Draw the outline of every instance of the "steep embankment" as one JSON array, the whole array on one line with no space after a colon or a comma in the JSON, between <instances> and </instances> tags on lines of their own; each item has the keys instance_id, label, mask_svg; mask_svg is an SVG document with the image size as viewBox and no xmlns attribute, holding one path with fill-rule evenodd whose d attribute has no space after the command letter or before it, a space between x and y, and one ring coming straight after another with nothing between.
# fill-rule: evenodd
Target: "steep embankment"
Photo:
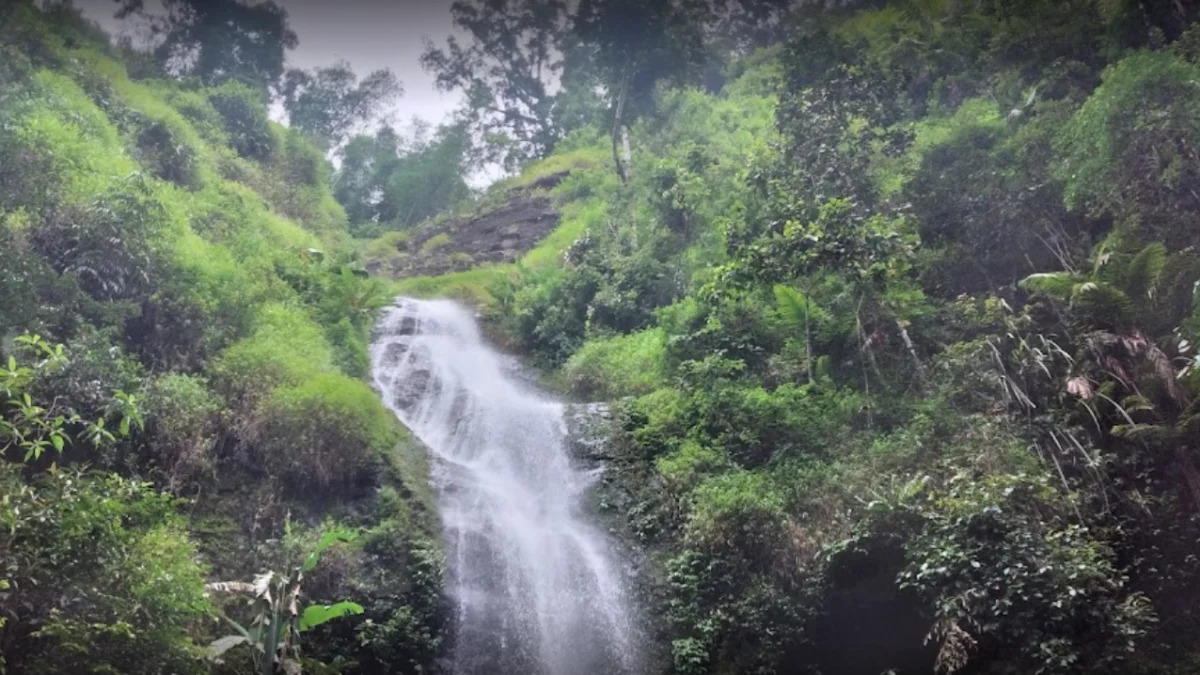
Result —
<instances>
[{"instance_id":1,"label":"steep embankment","mask_svg":"<svg viewBox=\"0 0 1200 675\"><path fill-rule=\"evenodd\" d=\"M210 669L199 648L228 630L212 620L222 598L204 593L205 580L249 580L268 568L288 572L327 529L359 529L357 541L331 551L303 584L305 603L357 600L365 615L306 633L305 654L331 661L336 654L376 673L425 667L437 653L442 635L440 525L429 494L424 454L367 385L367 333L375 308L389 299L381 284L355 275L342 210L330 195L324 154L301 134L269 121L264 93L241 85L155 79L142 60L109 47L107 37L61 7L42 14L28 2L0 5L0 325L5 361L0 438L7 466L0 474L0 593L0 646L9 672L202 672ZM13 340L24 333L65 345L61 353ZM252 662L251 647L241 644L223 656L230 665ZM237 622L252 621L242 600L223 606ZM25 442L45 442L29 453Z\"/></svg>"},{"instance_id":2,"label":"steep embankment","mask_svg":"<svg viewBox=\"0 0 1200 675\"><path fill-rule=\"evenodd\" d=\"M498 334L581 396L615 401L598 507L615 514L653 563L645 598L672 653L673 673L1041 672L1058 674L1187 670L1194 659L1200 576L1193 553L1200 496L1194 439L1200 376L1193 347L1200 330L1194 294L1200 270L1196 239L1200 92L1197 35L1181 5L1067 3L889 3L809 12L786 46L737 63L720 94L664 89L632 133L633 175L623 184L607 166L608 146L602 133L576 132L560 150L599 158L551 190L563 223L518 265L500 265L399 282L408 292L463 297L482 306Z\"/></svg>"},{"instance_id":3,"label":"steep embankment","mask_svg":"<svg viewBox=\"0 0 1200 675\"><path fill-rule=\"evenodd\" d=\"M479 265L514 263L559 225L560 217L549 198L543 195L508 193L502 205L471 215L449 218L425 225L411 232L403 232L387 236L372 244L365 268L373 274L399 279L420 276L435 276L466 270Z\"/></svg>"}]
</instances>

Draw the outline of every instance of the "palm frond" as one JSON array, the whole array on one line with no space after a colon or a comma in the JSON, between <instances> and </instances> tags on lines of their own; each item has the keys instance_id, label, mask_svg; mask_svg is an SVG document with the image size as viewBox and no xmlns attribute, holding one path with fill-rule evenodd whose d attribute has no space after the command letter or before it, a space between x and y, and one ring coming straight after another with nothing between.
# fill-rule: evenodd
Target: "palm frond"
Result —
<instances>
[{"instance_id":1,"label":"palm frond","mask_svg":"<svg viewBox=\"0 0 1200 675\"><path fill-rule=\"evenodd\" d=\"M1029 275L1019 283L1020 287L1030 292L1047 294L1064 299L1070 299L1075 292L1077 287L1087 281L1086 277L1068 272L1049 272Z\"/></svg>"},{"instance_id":2,"label":"palm frond","mask_svg":"<svg viewBox=\"0 0 1200 675\"><path fill-rule=\"evenodd\" d=\"M1089 281L1077 285L1071 296L1071 305L1074 309L1086 311L1096 323L1105 324L1119 324L1128 320L1133 305L1128 295L1112 285L1102 282Z\"/></svg>"},{"instance_id":3,"label":"palm frond","mask_svg":"<svg viewBox=\"0 0 1200 675\"><path fill-rule=\"evenodd\" d=\"M1167 254L1165 246L1160 242L1155 242L1145 247L1132 258L1129 263L1120 270L1119 278L1119 285L1128 296L1138 302L1153 298L1156 293L1166 262Z\"/></svg>"},{"instance_id":4,"label":"palm frond","mask_svg":"<svg viewBox=\"0 0 1200 675\"><path fill-rule=\"evenodd\" d=\"M827 313L802 293L786 285L778 284L774 288L774 293L776 300L776 307L779 314L793 331L800 332L804 331L807 316L809 322L815 324L827 318Z\"/></svg>"}]
</instances>

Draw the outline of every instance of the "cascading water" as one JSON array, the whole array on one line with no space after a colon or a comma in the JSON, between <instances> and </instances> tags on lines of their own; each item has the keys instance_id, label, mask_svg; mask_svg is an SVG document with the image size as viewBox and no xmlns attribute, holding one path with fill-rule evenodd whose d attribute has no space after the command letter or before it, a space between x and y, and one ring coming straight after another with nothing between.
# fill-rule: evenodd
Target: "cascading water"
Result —
<instances>
[{"instance_id":1,"label":"cascading water","mask_svg":"<svg viewBox=\"0 0 1200 675\"><path fill-rule=\"evenodd\" d=\"M531 389L514 376L515 364L484 344L472 315L453 302L401 299L380 318L371 352L374 380L385 402L434 453L434 476L446 535L451 587L457 613L453 658L453 675L613 675L635 673L635 645L616 558L606 538L588 523L580 504L593 475L574 466L567 453L563 406Z\"/></svg>"}]
</instances>

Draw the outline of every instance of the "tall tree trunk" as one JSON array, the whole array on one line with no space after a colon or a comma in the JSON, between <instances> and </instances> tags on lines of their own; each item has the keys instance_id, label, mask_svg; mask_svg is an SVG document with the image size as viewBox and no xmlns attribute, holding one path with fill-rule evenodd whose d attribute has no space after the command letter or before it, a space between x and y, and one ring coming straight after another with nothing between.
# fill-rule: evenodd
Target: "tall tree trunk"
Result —
<instances>
[{"instance_id":1,"label":"tall tree trunk","mask_svg":"<svg viewBox=\"0 0 1200 675\"><path fill-rule=\"evenodd\" d=\"M627 125L621 125L621 132L623 152L623 158L625 169L626 176L632 175L632 164L630 138Z\"/></svg>"},{"instance_id":2,"label":"tall tree trunk","mask_svg":"<svg viewBox=\"0 0 1200 675\"><path fill-rule=\"evenodd\" d=\"M872 405L867 364L868 360L873 367L877 377L881 377L871 349L867 342L865 331L861 318L861 310L864 298L861 294L855 311L856 323L856 328L860 342L860 351L866 351L869 360L859 359L862 366L864 385L864 393L867 399L866 407L867 429L871 430L873 425L871 405Z\"/></svg>"},{"instance_id":3,"label":"tall tree trunk","mask_svg":"<svg viewBox=\"0 0 1200 675\"><path fill-rule=\"evenodd\" d=\"M913 361L915 366L920 384L923 388L926 380L923 365L919 357L914 345L903 321L897 317L895 321L903 342Z\"/></svg>"},{"instance_id":4,"label":"tall tree trunk","mask_svg":"<svg viewBox=\"0 0 1200 675\"><path fill-rule=\"evenodd\" d=\"M615 108L613 126L611 134L612 150L616 171L622 183L627 182L628 178L627 169L625 162L628 162L629 152L629 145L627 131L624 124L624 112L628 95L628 90L632 72L632 62L630 58L626 64L618 97L617 104ZM623 139L625 159L624 163L618 149L619 139Z\"/></svg>"}]
</instances>

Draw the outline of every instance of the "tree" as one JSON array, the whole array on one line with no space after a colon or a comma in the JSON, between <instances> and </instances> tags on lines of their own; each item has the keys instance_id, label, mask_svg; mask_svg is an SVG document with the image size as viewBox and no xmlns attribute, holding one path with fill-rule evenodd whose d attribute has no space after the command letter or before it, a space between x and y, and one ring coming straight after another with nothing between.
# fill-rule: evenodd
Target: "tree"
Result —
<instances>
[{"instance_id":1,"label":"tree","mask_svg":"<svg viewBox=\"0 0 1200 675\"><path fill-rule=\"evenodd\" d=\"M175 76L196 76L209 85L233 78L260 87L269 87L277 84L284 72L285 51L297 47L298 37L288 26L286 9L272 0L162 0L163 13L146 14L144 0L115 0L121 5L116 16L123 19L133 16L146 18L155 43L154 53L167 71Z\"/></svg>"},{"instance_id":2,"label":"tree","mask_svg":"<svg viewBox=\"0 0 1200 675\"><path fill-rule=\"evenodd\" d=\"M359 135L349 141L342 152L342 165L334 179L334 195L346 210L354 233L362 237L387 229L406 229L449 208L470 194L464 175L471 144L467 128L462 124L441 126L431 136L427 125L417 123L410 138L404 139L388 126L373 136Z\"/></svg>"},{"instance_id":3,"label":"tree","mask_svg":"<svg viewBox=\"0 0 1200 675\"><path fill-rule=\"evenodd\" d=\"M370 73L360 82L347 62L340 61L331 66L311 70L289 69L285 75L282 88L284 110L288 113L290 124L312 135L327 148L339 146L353 129L368 123L379 115L381 111L403 93L402 85L390 70L382 69Z\"/></svg>"},{"instance_id":4,"label":"tree","mask_svg":"<svg viewBox=\"0 0 1200 675\"><path fill-rule=\"evenodd\" d=\"M601 79L607 87L612 109L611 139L616 170L623 180L627 177L631 160L627 128L630 117L636 108L647 108L651 102L653 89L658 82L669 78L686 82L706 60L698 15L688 8L667 0L582 0L574 17L573 32L583 41L594 46Z\"/></svg>"},{"instance_id":5,"label":"tree","mask_svg":"<svg viewBox=\"0 0 1200 675\"><path fill-rule=\"evenodd\" d=\"M448 38L444 49L427 42L421 60L423 67L436 76L437 87L447 91L460 90L466 94L475 132L489 145L498 146L497 158L510 170L523 161L548 155L562 134L553 114L555 98L554 90L563 67L562 59L567 20L567 5L560 0L456 0L450 9L455 25L470 34L472 44L465 46L452 36Z\"/></svg>"}]
</instances>

